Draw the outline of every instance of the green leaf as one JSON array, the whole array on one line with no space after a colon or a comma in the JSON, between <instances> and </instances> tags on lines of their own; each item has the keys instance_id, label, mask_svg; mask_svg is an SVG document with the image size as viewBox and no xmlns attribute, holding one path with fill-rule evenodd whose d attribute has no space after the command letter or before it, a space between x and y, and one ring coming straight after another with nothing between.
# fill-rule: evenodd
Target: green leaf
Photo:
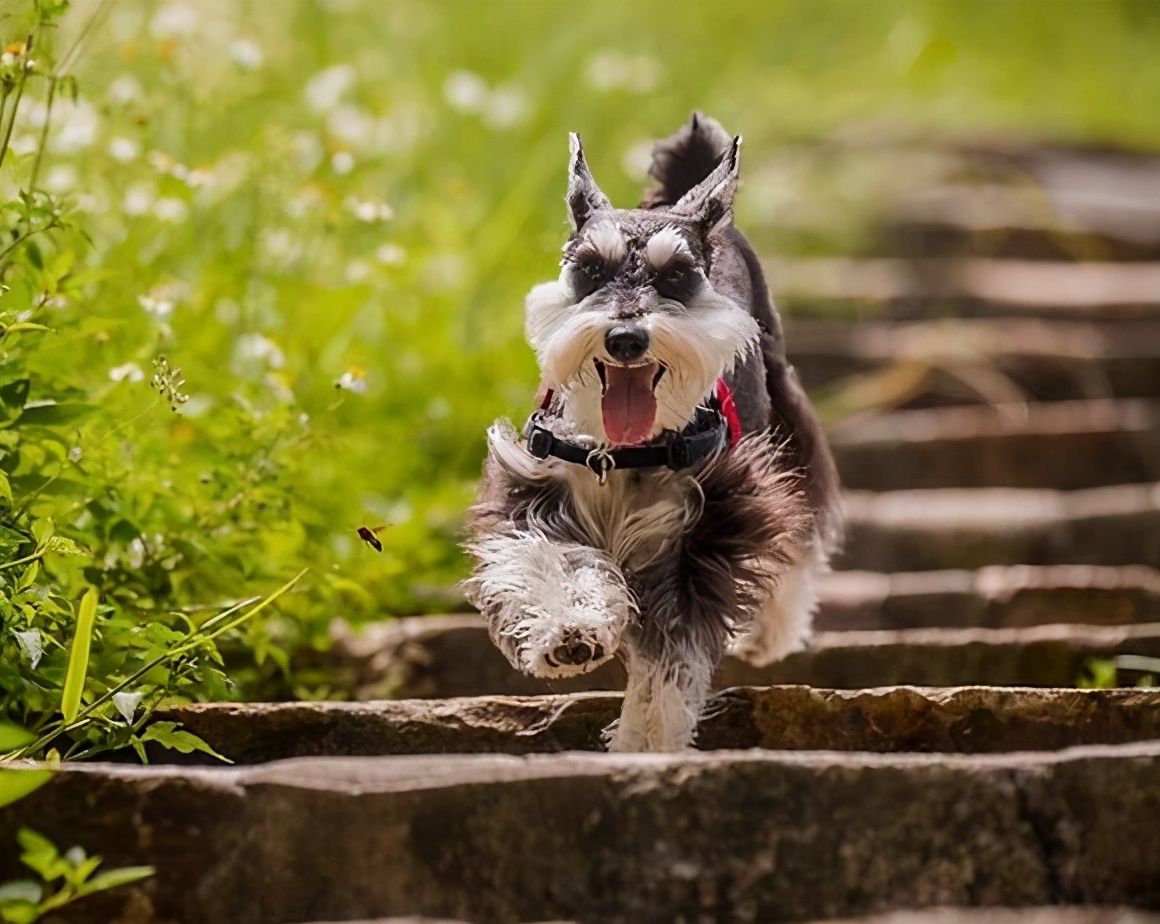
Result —
<instances>
[{"instance_id":1,"label":"green leaf","mask_svg":"<svg viewBox=\"0 0 1160 924\"><path fill-rule=\"evenodd\" d=\"M31 924L40 918L39 904L43 895L43 885L32 880L22 879L9 881L0 886L0 920L8 924Z\"/></svg>"},{"instance_id":2,"label":"green leaf","mask_svg":"<svg viewBox=\"0 0 1160 924\"><path fill-rule=\"evenodd\" d=\"M47 426L71 423L95 411L95 406L79 402L58 403L54 401L43 401L26 405L20 418L20 425L26 425Z\"/></svg>"},{"instance_id":3,"label":"green leaf","mask_svg":"<svg viewBox=\"0 0 1160 924\"><path fill-rule=\"evenodd\" d=\"M95 892L102 891L133 883L155 875L155 867L146 865L147 866L136 866L124 867L99 873L90 880L81 890L82 894L91 894Z\"/></svg>"},{"instance_id":4,"label":"green leaf","mask_svg":"<svg viewBox=\"0 0 1160 924\"><path fill-rule=\"evenodd\" d=\"M219 754L200 738L190 732L178 729L179 723L170 721L158 721L150 725L140 737L141 742L155 741L166 748L175 750L184 754L200 751L211 755L226 763L233 763L229 759Z\"/></svg>"},{"instance_id":5,"label":"green leaf","mask_svg":"<svg viewBox=\"0 0 1160 924\"><path fill-rule=\"evenodd\" d=\"M22 410L26 402L30 388L31 380L26 378L16 380L0 387L0 406L16 411Z\"/></svg>"},{"instance_id":6,"label":"green leaf","mask_svg":"<svg viewBox=\"0 0 1160 924\"><path fill-rule=\"evenodd\" d=\"M1117 664L1112 660L1089 657L1084 661L1085 675L1080 677L1077 684L1079 688L1096 689L1109 689L1117 686Z\"/></svg>"},{"instance_id":7,"label":"green leaf","mask_svg":"<svg viewBox=\"0 0 1160 924\"><path fill-rule=\"evenodd\" d=\"M5 768L0 770L0 807L11 804L25 797L46 783L53 773L47 770L18 768Z\"/></svg>"},{"instance_id":8,"label":"green leaf","mask_svg":"<svg viewBox=\"0 0 1160 924\"><path fill-rule=\"evenodd\" d=\"M0 470L0 502L12 507L13 501L13 497L9 480L7 474L2 470Z\"/></svg>"},{"instance_id":9,"label":"green leaf","mask_svg":"<svg viewBox=\"0 0 1160 924\"><path fill-rule=\"evenodd\" d=\"M0 919L7 924L34 924L40 917L40 911L38 905L29 903L22 899L13 899L13 900L0 902Z\"/></svg>"},{"instance_id":10,"label":"green leaf","mask_svg":"<svg viewBox=\"0 0 1160 924\"><path fill-rule=\"evenodd\" d=\"M64 874L69 864L61 855L51 840L31 828L22 827L17 834L17 842L21 848L21 862L36 872L46 881L58 878Z\"/></svg>"},{"instance_id":11,"label":"green leaf","mask_svg":"<svg viewBox=\"0 0 1160 924\"><path fill-rule=\"evenodd\" d=\"M98 600L97 588L90 587L83 596L78 609L76 629L68 663L63 691L61 709L67 724L74 720L79 709L84 682L87 674L88 662Z\"/></svg>"},{"instance_id":12,"label":"green leaf","mask_svg":"<svg viewBox=\"0 0 1160 924\"><path fill-rule=\"evenodd\" d=\"M0 721L0 753L11 751L35 740L35 736L25 728L7 721Z\"/></svg>"}]
</instances>

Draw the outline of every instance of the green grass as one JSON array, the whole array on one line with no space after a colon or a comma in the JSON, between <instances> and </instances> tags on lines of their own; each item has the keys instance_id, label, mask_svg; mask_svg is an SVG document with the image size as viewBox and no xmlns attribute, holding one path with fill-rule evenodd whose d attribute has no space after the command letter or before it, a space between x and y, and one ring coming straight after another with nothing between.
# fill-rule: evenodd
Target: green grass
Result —
<instances>
[{"instance_id":1,"label":"green grass","mask_svg":"<svg viewBox=\"0 0 1160 924\"><path fill-rule=\"evenodd\" d=\"M0 481L0 562L33 556L33 562L0 571L0 692L11 719L40 727L57 707L78 600L89 583L102 593L83 702L90 702L234 600L271 591L304 566L312 569L300 586L232 639L250 652L225 676L209 655L156 680L153 699L326 693L326 677L295 674L290 657L303 646L324 646L331 617L364 620L447 607L465 567L456 543L484 451L484 428L499 414L524 419L536 387L536 368L522 337L522 295L553 272L565 231L562 199L568 130L582 131L596 176L617 203L631 204L640 192L639 153L700 107L746 137L739 223L756 227L770 223L758 205L782 195L778 153L872 124L915 135L1001 135L1144 147L1160 143L1160 6L1150 2L925 2L505 3L319 0L76 3L54 41L59 54L97 16L70 69L81 90L76 105L58 92L38 186L74 205L65 230L41 233L3 263L5 323L41 323L53 331L14 331L0 342L0 392L28 378L28 400L59 404L25 408L0 449L0 469L14 498L7 507ZM14 201L32 172L48 80L32 79L0 178L0 201ZM185 378L176 412L148 383L161 355ZM32 3L3 0L0 34L6 44L26 34ZM356 527L388 523L381 556L359 542ZM16 634L39 631L44 651L36 669Z\"/></svg>"}]
</instances>

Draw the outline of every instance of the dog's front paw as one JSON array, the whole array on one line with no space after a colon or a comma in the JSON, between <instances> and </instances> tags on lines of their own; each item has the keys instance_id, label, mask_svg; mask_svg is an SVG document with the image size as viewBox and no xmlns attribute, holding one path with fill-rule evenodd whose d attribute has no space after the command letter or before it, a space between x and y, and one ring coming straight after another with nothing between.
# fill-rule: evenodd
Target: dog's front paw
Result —
<instances>
[{"instance_id":1,"label":"dog's front paw","mask_svg":"<svg viewBox=\"0 0 1160 924\"><path fill-rule=\"evenodd\" d=\"M620 636L624 626L620 619L598 620L590 616L576 621L562 620L556 625L542 625L545 630L527 638L518 650L519 662L518 667L526 673L539 677L560 678L583 675L611 659L620 643Z\"/></svg>"}]
</instances>

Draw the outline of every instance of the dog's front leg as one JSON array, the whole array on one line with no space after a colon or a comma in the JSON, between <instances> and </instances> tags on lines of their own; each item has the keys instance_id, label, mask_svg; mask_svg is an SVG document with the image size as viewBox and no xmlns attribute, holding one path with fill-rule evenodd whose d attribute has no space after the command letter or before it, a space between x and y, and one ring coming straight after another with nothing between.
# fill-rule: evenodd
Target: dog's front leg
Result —
<instances>
[{"instance_id":1,"label":"dog's front leg","mask_svg":"<svg viewBox=\"0 0 1160 924\"><path fill-rule=\"evenodd\" d=\"M515 532L487 535L470 546L479 564L465 586L469 597L487 619L491 639L514 667L532 676L557 678L584 674L614 656L624 631L634 621L638 608L619 568L603 552L581 544L551 539L539 533Z\"/></svg>"},{"instance_id":2,"label":"dog's front leg","mask_svg":"<svg viewBox=\"0 0 1160 924\"><path fill-rule=\"evenodd\" d=\"M646 751L674 751L688 747L693 743L699 718L709 693L716 660L693 647L681 652L670 642L658 650L651 646L629 645L625 659L628 677L621 717L605 731L609 751L633 752Z\"/></svg>"}]
</instances>

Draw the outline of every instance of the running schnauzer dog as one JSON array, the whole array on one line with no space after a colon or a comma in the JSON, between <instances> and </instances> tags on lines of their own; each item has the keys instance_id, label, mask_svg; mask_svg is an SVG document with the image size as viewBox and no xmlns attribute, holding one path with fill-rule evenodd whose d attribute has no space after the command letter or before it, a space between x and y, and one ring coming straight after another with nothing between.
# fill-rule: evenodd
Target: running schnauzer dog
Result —
<instances>
[{"instance_id":1,"label":"running schnauzer dog","mask_svg":"<svg viewBox=\"0 0 1160 924\"><path fill-rule=\"evenodd\" d=\"M542 678L582 675L618 654L628 670L622 717L604 733L611 751L665 751L690 746L718 664L728 647L757 663L770 663L806 643L815 601L814 580L839 538L839 481L820 424L785 356L781 328L755 253L732 222L741 141L705 115L694 114L691 122L655 146L650 174L660 183L637 209L615 209L593 180L578 136L573 133L566 204L571 227L558 280L537 285L526 299L526 331L542 370L541 400L522 437L507 420L492 425L479 502L471 515L469 550L478 563L465 588L488 622L491 639L517 669Z\"/></svg>"}]
</instances>

